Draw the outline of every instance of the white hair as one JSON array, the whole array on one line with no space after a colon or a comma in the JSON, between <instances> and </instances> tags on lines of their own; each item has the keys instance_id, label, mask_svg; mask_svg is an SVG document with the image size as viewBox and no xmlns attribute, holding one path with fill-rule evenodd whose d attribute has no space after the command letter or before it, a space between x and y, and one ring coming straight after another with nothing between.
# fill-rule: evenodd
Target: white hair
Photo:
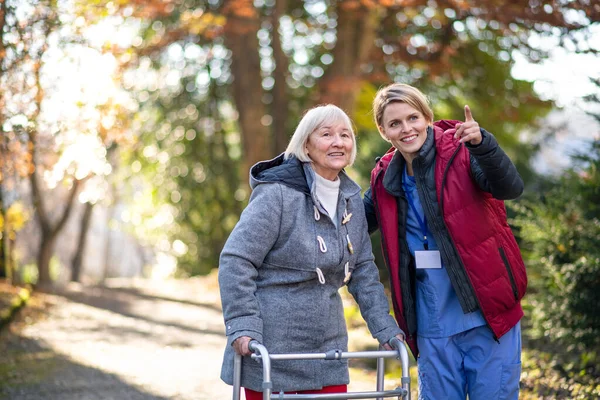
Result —
<instances>
[{"instance_id":1,"label":"white hair","mask_svg":"<svg viewBox=\"0 0 600 400\"><path fill-rule=\"evenodd\" d=\"M347 127L351 134L353 143L353 147L351 152L350 165L354 163L357 151L356 140L351 120L345 112L337 106L330 104L317 106L307 111L299 123L285 151L285 159L289 158L293 155L301 161L306 162L310 162L311 160L306 151L306 144L311 133L328 124L339 122L343 122Z\"/></svg>"}]
</instances>

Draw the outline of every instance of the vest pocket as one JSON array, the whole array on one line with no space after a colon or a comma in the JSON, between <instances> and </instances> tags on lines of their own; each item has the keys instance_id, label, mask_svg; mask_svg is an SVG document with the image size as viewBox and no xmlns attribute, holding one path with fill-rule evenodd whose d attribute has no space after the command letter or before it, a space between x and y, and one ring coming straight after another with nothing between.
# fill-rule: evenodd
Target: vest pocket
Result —
<instances>
[{"instance_id":1,"label":"vest pocket","mask_svg":"<svg viewBox=\"0 0 600 400\"><path fill-rule=\"evenodd\" d=\"M504 249L500 246L498 250L502 259L508 274L510 281L511 286L515 300L518 300L518 292L515 280L509 263L504 250Z\"/></svg>"}]
</instances>

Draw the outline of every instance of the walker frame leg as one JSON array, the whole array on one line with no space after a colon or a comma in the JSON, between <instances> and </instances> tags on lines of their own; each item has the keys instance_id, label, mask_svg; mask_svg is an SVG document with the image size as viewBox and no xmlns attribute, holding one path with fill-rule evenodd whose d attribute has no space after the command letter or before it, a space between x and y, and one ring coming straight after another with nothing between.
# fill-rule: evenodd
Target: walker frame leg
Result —
<instances>
[{"instance_id":1,"label":"walker frame leg","mask_svg":"<svg viewBox=\"0 0 600 400\"><path fill-rule=\"evenodd\" d=\"M379 391L383 391L384 387L384 383L385 363L385 359L382 357L378 357L377 360L377 375L376 390ZM375 400L382 400L384 399L380 397ZM380 350L384 349L380 345L379 350Z\"/></svg>"},{"instance_id":2,"label":"walker frame leg","mask_svg":"<svg viewBox=\"0 0 600 400\"><path fill-rule=\"evenodd\" d=\"M233 400L240 400L241 380L241 374L242 356L236 353L234 359L234 365L233 388Z\"/></svg>"}]
</instances>

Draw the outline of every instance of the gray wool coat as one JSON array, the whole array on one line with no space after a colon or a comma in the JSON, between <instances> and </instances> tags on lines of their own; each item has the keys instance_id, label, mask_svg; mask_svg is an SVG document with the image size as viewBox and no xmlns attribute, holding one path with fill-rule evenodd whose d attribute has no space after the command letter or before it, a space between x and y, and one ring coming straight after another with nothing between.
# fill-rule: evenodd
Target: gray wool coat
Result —
<instances>
[{"instance_id":1,"label":"gray wool coat","mask_svg":"<svg viewBox=\"0 0 600 400\"><path fill-rule=\"evenodd\" d=\"M301 353L324 352L336 349L347 351L347 332L339 289L347 283L373 336L382 344L402 332L389 312L389 308L374 260L359 186L342 171L337 210L338 229L316 197L314 172L309 163L302 163L295 158L284 160L282 156L257 164L251 170L250 183L253 191L248 204L222 250L219 266L219 282L227 339L220 379L231 385L233 381L234 340L242 336L248 336L265 345L270 353ZM273 391L317 390L325 386L347 384L349 380L347 360L296 360L292 361L273 361L272 366ZM242 366L242 386L257 391L262 391L262 365L244 356ZM351 214L347 222L342 224L343 217Z\"/></svg>"}]
</instances>

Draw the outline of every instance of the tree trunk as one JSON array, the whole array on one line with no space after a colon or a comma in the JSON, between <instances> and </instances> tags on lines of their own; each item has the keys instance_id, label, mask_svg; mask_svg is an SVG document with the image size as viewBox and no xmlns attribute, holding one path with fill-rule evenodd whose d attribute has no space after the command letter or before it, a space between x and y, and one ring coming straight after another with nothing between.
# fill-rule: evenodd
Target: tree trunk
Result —
<instances>
[{"instance_id":1,"label":"tree trunk","mask_svg":"<svg viewBox=\"0 0 600 400\"><path fill-rule=\"evenodd\" d=\"M74 180L73 185L67 199L63 210L57 222L53 226L45 209L44 199L37 176L37 172L35 170L30 176L32 192L32 199L36 212L36 216L42 233L38 257L38 285L47 287L52 285L49 269L50 260L53 254L54 246L57 237L64 227L72 210L79 187L86 178L83 180ZM35 140L31 140L33 144L32 151L35 151ZM32 160L35 160L35 156L32 156Z\"/></svg>"},{"instance_id":2,"label":"tree trunk","mask_svg":"<svg viewBox=\"0 0 600 400\"><path fill-rule=\"evenodd\" d=\"M15 270L14 265L14 240L11 240L9 230L8 221L5 220L2 235L1 247L2 255L1 255L3 267L0 271L0 277L5 277L10 284L16 283L20 279L16 279L14 275ZM6 213L3 214L6 216Z\"/></svg>"},{"instance_id":3,"label":"tree trunk","mask_svg":"<svg viewBox=\"0 0 600 400\"><path fill-rule=\"evenodd\" d=\"M376 7L369 7L356 4L359 2L338 2L337 16L338 14L337 41L333 53L334 60L319 83L319 94L318 103L331 103L340 107L350 115L354 112L356 99L363 80L362 68L368 57L375 47L376 28L380 18L380 10Z\"/></svg>"},{"instance_id":4,"label":"tree trunk","mask_svg":"<svg viewBox=\"0 0 600 400\"><path fill-rule=\"evenodd\" d=\"M10 262L11 258L10 251L10 241L8 237L8 233L6 228L4 228L0 242L0 278L6 278L8 282L12 284L14 279Z\"/></svg>"},{"instance_id":5,"label":"tree trunk","mask_svg":"<svg viewBox=\"0 0 600 400\"><path fill-rule=\"evenodd\" d=\"M5 243L8 241L7 235L7 231L6 214L4 211L3 202L3 192L0 186L0 218L3 222L2 226L3 226L2 232L0 234L0 278L4 278L7 277L7 269L6 260L7 258L5 253L6 249ZM0 147L0 153L2 150ZM2 167L0 164L0 168Z\"/></svg>"},{"instance_id":6,"label":"tree trunk","mask_svg":"<svg viewBox=\"0 0 600 400\"><path fill-rule=\"evenodd\" d=\"M115 216L116 204L116 200L113 200L113 203L109 206L107 210L106 227L106 236L104 252L104 263L102 275L101 280L103 284L106 279L110 277L111 267L110 263L111 259L110 255L112 251L111 234L111 222ZM115 192L114 187L112 192Z\"/></svg>"},{"instance_id":7,"label":"tree trunk","mask_svg":"<svg viewBox=\"0 0 600 400\"><path fill-rule=\"evenodd\" d=\"M287 8L288 0L278 0L275 3L271 20L272 26L272 42L273 54L275 62L275 69L273 73L274 80L272 109L273 121L273 146L274 154L278 154L282 152L286 149L290 132L287 132L286 125L288 114L289 103L287 93L287 80L289 64L288 59L282 48L279 30L279 20Z\"/></svg>"},{"instance_id":8,"label":"tree trunk","mask_svg":"<svg viewBox=\"0 0 600 400\"><path fill-rule=\"evenodd\" d=\"M230 2L224 7L223 12L227 19L224 29L225 43L232 53L231 69L233 78L233 96L239 116L239 124L243 153L241 176L247 176L248 171L254 163L269 158L272 154L269 139L269 129L263 117L267 114L265 106L262 101L263 90L261 80L260 58L258 53L259 45L257 35L260 25L260 20L251 0Z\"/></svg>"},{"instance_id":9,"label":"tree trunk","mask_svg":"<svg viewBox=\"0 0 600 400\"><path fill-rule=\"evenodd\" d=\"M109 188L111 197L111 201L106 210L106 220L105 224L106 228L106 236L104 250L104 262L101 279L101 282L104 283L106 279L110 277L111 271L111 255L113 251L112 248L112 228L111 230L112 221L116 219L117 215L117 205L120 200L118 191L114 180L109 180ZM118 164L118 159L113 152L109 150L108 160L113 168L113 172L117 170Z\"/></svg>"},{"instance_id":10,"label":"tree trunk","mask_svg":"<svg viewBox=\"0 0 600 400\"><path fill-rule=\"evenodd\" d=\"M45 288L51 286L52 282L50 274L50 262L53 255L54 247L56 238L56 234L52 234L51 232L43 232L42 234L40 246L38 256L38 279L37 286Z\"/></svg>"},{"instance_id":11,"label":"tree trunk","mask_svg":"<svg viewBox=\"0 0 600 400\"><path fill-rule=\"evenodd\" d=\"M30 176L32 202L35 210L40 229L42 233L38 257L38 280L37 285L48 287L52 285L49 268L50 260L53 254L54 246L57 237L65 225L71 212L78 189L83 180L74 180L72 188L61 215L57 218L57 222L53 224L46 210L44 194L42 192L42 186L37 176L40 171L37 154L38 138L38 118L41 112L44 93L41 76L41 72L44 61L44 56L49 47L51 33L60 27L56 3L50 2L48 6L39 34L41 45L34 54L32 75L35 92L32 105L36 106L29 117L34 124L26 129L29 141L30 160L33 166Z\"/></svg>"},{"instance_id":12,"label":"tree trunk","mask_svg":"<svg viewBox=\"0 0 600 400\"><path fill-rule=\"evenodd\" d=\"M103 284L110 274L110 257L112 249L111 236L111 221L116 218L117 209L117 205L120 200L119 195L114 179L109 178L108 182L109 186L109 192L107 197L111 200L106 211L106 237L104 251L104 262L101 279ZM107 159L112 168L113 172L118 170L120 163L116 144L112 144L107 151Z\"/></svg>"},{"instance_id":13,"label":"tree trunk","mask_svg":"<svg viewBox=\"0 0 600 400\"><path fill-rule=\"evenodd\" d=\"M14 284L20 283L21 280L19 276L14 274L18 271L16 267L17 266L16 253L14 250L16 247L16 235L8 238L7 243L8 248L6 253L7 253L6 257L7 259L6 263L7 271L6 269L8 282Z\"/></svg>"},{"instance_id":14,"label":"tree trunk","mask_svg":"<svg viewBox=\"0 0 600 400\"><path fill-rule=\"evenodd\" d=\"M8 256L6 244L8 241L6 218L6 214L4 209L4 205L2 187L0 187L0 212L4 222L3 226L4 226L0 239L0 277L7 277L10 273L8 266ZM0 130L1 134L0 153L0 184L5 178L4 173L5 167L4 163L6 162L8 154L7 150L5 148L5 140L7 140L3 127L4 121L4 92L0 86ZM0 2L0 80L4 74L4 59L6 53L4 43L4 28L6 21L6 0Z\"/></svg>"},{"instance_id":15,"label":"tree trunk","mask_svg":"<svg viewBox=\"0 0 600 400\"><path fill-rule=\"evenodd\" d=\"M84 204L84 213L80 222L80 229L76 251L71 264L71 281L76 282L80 282L82 267L82 262L85 251L92 214L94 203L88 202Z\"/></svg>"}]
</instances>

